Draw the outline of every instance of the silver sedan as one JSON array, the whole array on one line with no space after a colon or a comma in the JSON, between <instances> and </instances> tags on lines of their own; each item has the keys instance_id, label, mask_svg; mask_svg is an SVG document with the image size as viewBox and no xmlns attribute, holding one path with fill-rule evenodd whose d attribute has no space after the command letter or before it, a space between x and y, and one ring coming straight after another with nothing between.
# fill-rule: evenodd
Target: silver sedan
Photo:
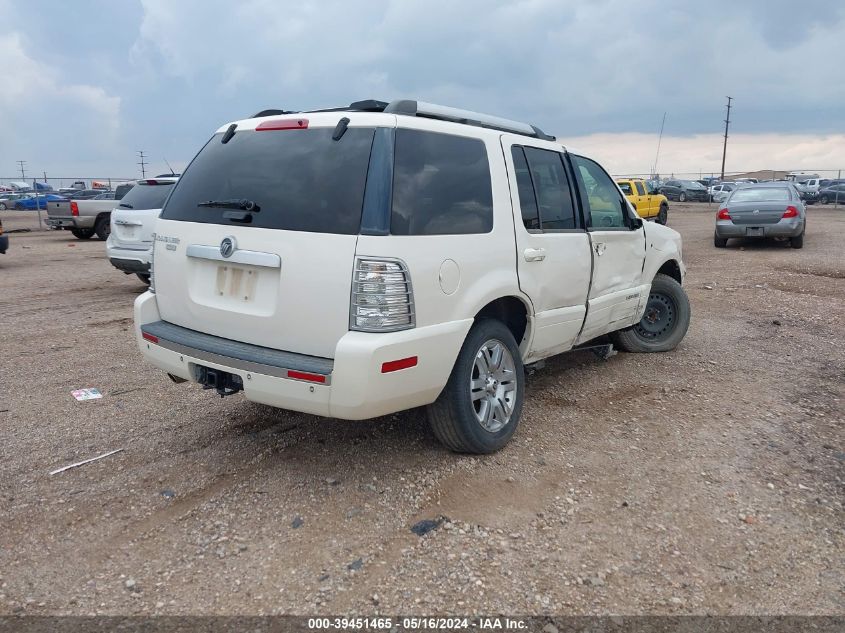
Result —
<instances>
[{"instance_id":1,"label":"silver sedan","mask_svg":"<svg viewBox=\"0 0 845 633\"><path fill-rule=\"evenodd\" d=\"M799 194L792 184L783 182L748 184L735 190L721 206L717 214L714 238L714 245L719 248L724 248L730 238L772 238L789 239L792 248L802 248L806 227L806 210Z\"/></svg>"}]
</instances>

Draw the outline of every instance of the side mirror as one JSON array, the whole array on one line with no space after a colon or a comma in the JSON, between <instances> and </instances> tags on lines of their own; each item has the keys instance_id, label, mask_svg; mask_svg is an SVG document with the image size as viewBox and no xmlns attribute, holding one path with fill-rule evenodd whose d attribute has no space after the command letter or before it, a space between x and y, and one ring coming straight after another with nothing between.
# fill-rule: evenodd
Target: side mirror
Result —
<instances>
[{"instance_id":1,"label":"side mirror","mask_svg":"<svg viewBox=\"0 0 845 633\"><path fill-rule=\"evenodd\" d=\"M630 224L631 230L637 230L643 227L643 221L641 218L632 216L630 219Z\"/></svg>"}]
</instances>

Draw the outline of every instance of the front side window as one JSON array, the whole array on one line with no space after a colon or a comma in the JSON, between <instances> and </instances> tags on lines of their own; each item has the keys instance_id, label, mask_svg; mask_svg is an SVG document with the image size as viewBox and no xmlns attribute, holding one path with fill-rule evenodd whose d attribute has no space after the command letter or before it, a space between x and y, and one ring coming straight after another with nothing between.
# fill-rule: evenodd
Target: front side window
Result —
<instances>
[{"instance_id":1,"label":"front side window","mask_svg":"<svg viewBox=\"0 0 845 633\"><path fill-rule=\"evenodd\" d=\"M537 199L542 230L564 230L577 228L574 207L568 179L562 160L562 155L558 152L530 147L524 149Z\"/></svg>"},{"instance_id":2,"label":"front side window","mask_svg":"<svg viewBox=\"0 0 845 633\"><path fill-rule=\"evenodd\" d=\"M614 185L613 181L599 165L590 159L575 155L571 155L572 160L583 191L586 197L586 203L589 210L588 226L594 229L613 228L621 228L626 227L627 206L625 200Z\"/></svg>"},{"instance_id":3,"label":"front side window","mask_svg":"<svg viewBox=\"0 0 845 633\"><path fill-rule=\"evenodd\" d=\"M624 182L619 182L618 184L620 188L625 195L633 195L633 191L630 183L626 181Z\"/></svg>"},{"instance_id":4,"label":"front side window","mask_svg":"<svg viewBox=\"0 0 845 633\"><path fill-rule=\"evenodd\" d=\"M486 148L482 140L477 139L410 129L396 129L391 231L395 235L433 235L487 233L493 229L493 208L491 178Z\"/></svg>"}]
</instances>

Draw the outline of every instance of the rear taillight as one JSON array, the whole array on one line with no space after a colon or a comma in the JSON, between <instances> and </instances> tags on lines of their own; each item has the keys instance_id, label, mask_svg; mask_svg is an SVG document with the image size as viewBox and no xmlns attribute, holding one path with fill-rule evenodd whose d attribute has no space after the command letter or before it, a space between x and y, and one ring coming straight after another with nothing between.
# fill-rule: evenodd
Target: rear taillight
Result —
<instances>
[{"instance_id":1,"label":"rear taillight","mask_svg":"<svg viewBox=\"0 0 845 633\"><path fill-rule=\"evenodd\" d=\"M309 123L308 119L280 119L263 122L256 127L256 131L292 130L295 129L307 129Z\"/></svg>"},{"instance_id":2,"label":"rear taillight","mask_svg":"<svg viewBox=\"0 0 845 633\"><path fill-rule=\"evenodd\" d=\"M78 205L76 201L71 201L70 205L71 211L72 216L79 216L79 212Z\"/></svg>"},{"instance_id":3,"label":"rear taillight","mask_svg":"<svg viewBox=\"0 0 845 633\"><path fill-rule=\"evenodd\" d=\"M786 208L782 218L791 218L798 217L799 215L797 208L791 205Z\"/></svg>"},{"instance_id":4,"label":"rear taillight","mask_svg":"<svg viewBox=\"0 0 845 633\"><path fill-rule=\"evenodd\" d=\"M154 293L156 292L155 287L154 262L155 245L156 241L156 236L154 232L153 236L153 243L150 250L150 259L149 282L149 292Z\"/></svg>"},{"instance_id":5,"label":"rear taillight","mask_svg":"<svg viewBox=\"0 0 845 633\"><path fill-rule=\"evenodd\" d=\"M390 260L357 258L353 276L350 316L350 329L368 332L386 332L413 328L415 324L414 303L410 275L406 264L399 260Z\"/></svg>"},{"instance_id":6,"label":"rear taillight","mask_svg":"<svg viewBox=\"0 0 845 633\"><path fill-rule=\"evenodd\" d=\"M731 220L731 217L729 213L727 208L720 208L717 214L717 219L720 220Z\"/></svg>"}]
</instances>

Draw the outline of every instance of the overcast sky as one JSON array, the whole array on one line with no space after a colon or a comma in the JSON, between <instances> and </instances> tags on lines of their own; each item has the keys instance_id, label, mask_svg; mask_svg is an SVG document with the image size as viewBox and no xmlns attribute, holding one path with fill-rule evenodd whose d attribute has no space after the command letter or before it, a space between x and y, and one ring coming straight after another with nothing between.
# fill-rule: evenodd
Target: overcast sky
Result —
<instances>
[{"instance_id":1,"label":"overcast sky","mask_svg":"<svg viewBox=\"0 0 845 633\"><path fill-rule=\"evenodd\" d=\"M602 160L615 173L647 172L654 161L661 117L668 112L659 171L719 171L726 94L735 97L727 169L845 169L845 3L820 0L721 1L689 3L610 0L577 1L387 0L351 1L201 0L0 0L0 177L15 176L18 158L26 160L29 174L54 176L136 176L136 150L146 150L154 172L165 170L164 157L179 170L220 124L269 108L302 109L340 105L364 98L416 98L528 121Z\"/></svg>"}]
</instances>

